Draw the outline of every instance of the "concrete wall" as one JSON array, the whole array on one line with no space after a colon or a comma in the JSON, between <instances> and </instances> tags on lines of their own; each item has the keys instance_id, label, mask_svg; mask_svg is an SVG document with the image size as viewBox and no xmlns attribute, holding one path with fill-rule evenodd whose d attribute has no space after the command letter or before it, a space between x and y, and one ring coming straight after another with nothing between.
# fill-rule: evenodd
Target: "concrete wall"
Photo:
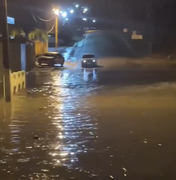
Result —
<instances>
[{"instance_id":1,"label":"concrete wall","mask_svg":"<svg viewBox=\"0 0 176 180\"><path fill-rule=\"evenodd\" d=\"M21 65L20 44L18 43L10 43L9 48L9 50L10 64L11 70L12 72L16 72L21 70ZM3 73L4 69L3 64L3 49L1 41L0 44L0 98L4 97L3 96Z\"/></svg>"},{"instance_id":2,"label":"concrete wall","mask_svg":"<svg viewBox=\"0 0 176 180\"><path fill-rule=\"evenodd\" d=\"M9 49L10 63L10 68L12 72L18 72L16 71L26 70L28 71L32 69L35 65L35 45L31 43L32 44L22 44L15 42L11 42L10 45ZM2 44L0 41L0 74L1 76L3 66L2 53ZM27 62L24 62L25 61Z\"/></svg>"},{"instance_id":3,"label":"concrete wall","mask_svg":"<svg viewBox=\"0 0 176 180\"><path fill-rule=\"evenodd\" d=\"M35 48L33 44L27 44L26 47L26 71L30 71L35 65Z\"/></svg>"},{"instance_id":4,"label":"concrete wall","mask_svg":"<svg viewBox=\"0 0 176 180\"><path fill-rule=\"evenodd\" d=\"M27 71L25 70L30 71L35 65L35 48L34 44L21 44L17 42L10 42L9 49L10 64L10 68L12 73L22 71L20 70ZM0 41L0 98L4 97L3 96L3 70L4 72L3 63L3 53L2 44Z\"/></svg>"},{"instance_id":5,"label":"concrete wall","mask_svg":"<svg viewBox=\"0 0 176 180\"><path fill-rule=\"evenodd\" d=\"M13 42L11 44L10 42L9 49L10 65L11 72L14 72L21 71L21 45L19 43Z\"/></svg>"}]
</instances>

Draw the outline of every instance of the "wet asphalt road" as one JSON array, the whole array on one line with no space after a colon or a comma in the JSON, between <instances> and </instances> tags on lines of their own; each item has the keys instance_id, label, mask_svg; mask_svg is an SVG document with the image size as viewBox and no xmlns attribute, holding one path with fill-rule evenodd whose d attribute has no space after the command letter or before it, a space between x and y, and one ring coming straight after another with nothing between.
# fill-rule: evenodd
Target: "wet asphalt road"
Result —
<instances>
[{"instance_id":1,"label":"wet asphalt road","mask_svg":"<svg viewBox=\"0 0 176 180\"><path fill-rule=\"evenodd\" d=\"M175 146L176 134L175 128L176 122L176 76L175 71L166 69L154 71L140 70L139 66L133 66L126 69L115 69L113 64L112 66L93 69L82 70L76 66L63 69L40 69L30 73L27 76L27 91L20 93L13 98L13 103L4 105L1 101L0 118L0 180L20 180L24 179L37 180L59 180L109 180L113 179L145 180L155 180L176 179L175 171L176 169L176 144ZM134 67L138 67L136 71Z\"/></svg>"}]
</instances>

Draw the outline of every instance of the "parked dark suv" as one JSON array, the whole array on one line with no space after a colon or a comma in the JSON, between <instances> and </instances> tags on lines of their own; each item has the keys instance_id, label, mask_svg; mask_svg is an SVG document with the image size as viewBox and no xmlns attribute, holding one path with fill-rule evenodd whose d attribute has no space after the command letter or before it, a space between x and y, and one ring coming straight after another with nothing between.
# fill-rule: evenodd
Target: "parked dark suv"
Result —
<instances>
[{"instance_id":1,"label":"parked dark suv","mask_svg":"<svg viewBox=\"0 0 176 180\"><path fill-rule=\"evenodd\" d=\"M37 56L39 57L35 57L37 58L37 62L39 66L54 66L56 64L61 64L59 65L63 66L65 61L64 57L59 53L57 52L47 52L49 53L45 53L42 55Z\"/></svg>"}]
</instances>

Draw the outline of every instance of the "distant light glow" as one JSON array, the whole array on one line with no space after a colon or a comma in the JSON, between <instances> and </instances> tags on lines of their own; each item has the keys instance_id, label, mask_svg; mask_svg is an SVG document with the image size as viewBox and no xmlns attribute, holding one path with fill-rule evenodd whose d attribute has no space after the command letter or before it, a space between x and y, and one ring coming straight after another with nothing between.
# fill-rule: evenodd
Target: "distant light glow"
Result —
<instances>
[{"instance_id":1,"label":"distant light glow","mask_svg":"<svg viewBox=\"0 0 176 180\"><path fill-rule=\"evenodd\" d=\"M83 13L85 13L89 10L87 8L84 8Z\"/></svg>"},{"instance_id":2,"label":"distant light glow","mask_svg":"<svg viewBox=\"0 0 176 180\"><path fill-rule=\"evenodd\" d=\"M125 27L123 30L124 33L127 33L128 31L127 27L126 29Z\"/></svg>"},{"instance_id":3,"label":"distant light glow","mask_svg":"<svg viewBox=\"0 0 176 180\"><path fill-rule=\"evenodd\" d=\"M68 18L66 18L66 21L68 21Z\"/></svg>"},{"instance_id":4,"label":"distant light glow","mask_svg":"<svg viewBox=\"0 0 176 180\"><path fill-rule=\"evenodd\" d=\"M57 16L59 14L59 10L58 9L54 9L54 12Z\"/></svg>"},{"instance_id":5,"label":"distant light glow","mask_svg":"<svg viewBox=\"0 0 176 180\"><path fill-rule=\"evenodd\" d=\"M78 8L79 6L79 4L76 4L75 7Z\"/></svg>"},{"instance_id":6,"label":"distant light glow","mask_svg":"<svg viewBox=\"0 0 176 180\"><path fill-rule=\"evenodd\" d=\"M62 12L62 16L65 17L67 16L67 12Z\"/></svg>"},{"instance_id":7,"label":"distant light glow","mask_svg":"<svg viewBox=\"0 0 176 180\"><path fill-rule=\"evenodd\" d=\"M87 18L84 18L81 20L86 21L87 21Z\"/></svg>"},{"instance_id":8,"label":"distant light glow","mask_svg":"<svg viewBox=\"0 0 176 180\"><path fill-rule=\"evenodd\" d=\"M74 12L73 8L72 10L71 8L70 13L73 14Z\"/></svg>"},{"instance_id":9,"label":"distant light glow","mask_svg":"<svg viewBox=\"0 0 176 180\"><path fill-rule=\"evenodd\" d=\"M95 20L91 21L94 23L97 21Z\"/></svg>"}]
</instances>

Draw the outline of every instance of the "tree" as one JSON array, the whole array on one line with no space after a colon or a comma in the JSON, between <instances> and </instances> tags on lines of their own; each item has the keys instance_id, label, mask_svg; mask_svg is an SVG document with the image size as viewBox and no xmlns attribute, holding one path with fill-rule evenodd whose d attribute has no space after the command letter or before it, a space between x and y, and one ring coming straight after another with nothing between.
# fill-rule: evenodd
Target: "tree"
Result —
<instances>
[{"instance_id":1,"label":"tree","mask_svg":"<svg viewBox=\"0 0 176 180\"><path fill-rule=\"evenodd\" d=\"M10 33L11 37L16 38L25 37L26 34L25 33L22 29L18 28L14 28L16 29L12 29L12 31Z\"/></svg>"},{"instance_id":2,"label":"tree","mask_svg":"<svg viewBox=\"0 0 176 180\"><path fill-rule=\"evenodd\" d=\"M39 41L47 41L48 39L48 34L46 33L47 32L41 29L36 28L35 30L30 32L28 35L28 39L32 41L38 40Z\"/></svg>"}]
</instances>

